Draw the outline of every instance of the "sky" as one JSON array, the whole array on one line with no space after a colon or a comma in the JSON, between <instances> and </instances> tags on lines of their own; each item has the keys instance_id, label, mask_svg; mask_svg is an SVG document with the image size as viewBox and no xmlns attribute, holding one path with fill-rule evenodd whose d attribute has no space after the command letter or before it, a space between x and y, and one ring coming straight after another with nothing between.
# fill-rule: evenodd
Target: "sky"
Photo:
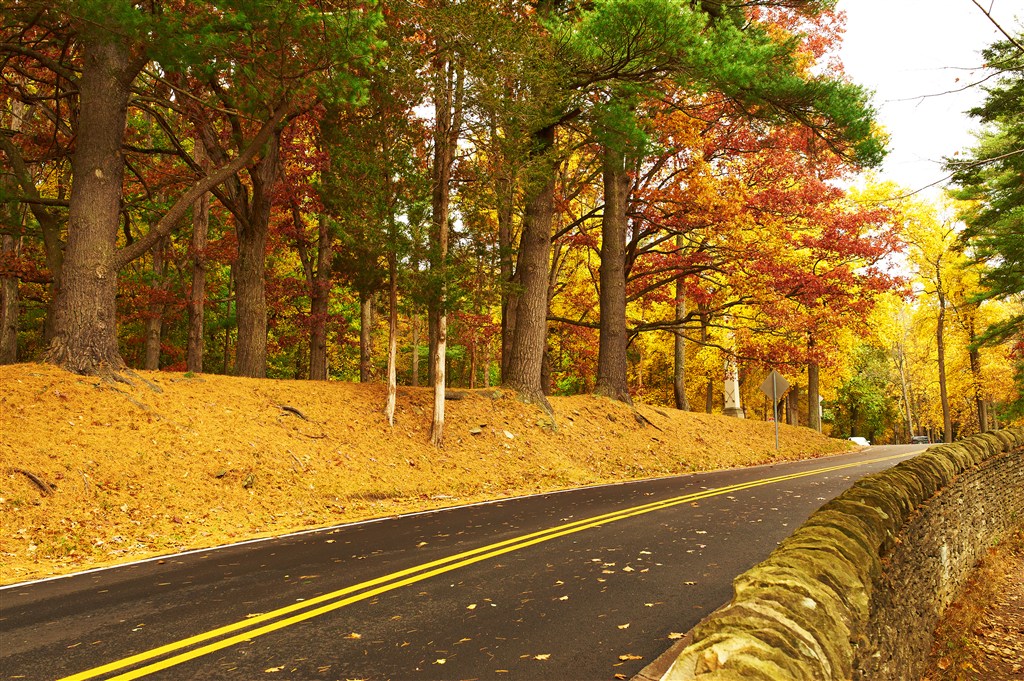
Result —
<instances>
[{"instance_id":1,"label":"sky","mask_svg":"<svg viewBox=\"0 0 1024 681\"><path fill-rule=\"evenodd\" d=\"M941 159L973 145L977 122L963 112L983 101L984 93L980 87L963 88L985 76L980 50L1003 36L971 0L839 0L836 6L847 14L847 28L841 55L848 77L875 92L873 100L880 122L890 134L889 154L880 172L881 178L891 180L914 192L945 178ZM1024 23L1024 0L979 0L1005 30L1018 33ZM942 190L937 187L921 192L925 197L937 198Z\"/></svg>"}]
</instances>

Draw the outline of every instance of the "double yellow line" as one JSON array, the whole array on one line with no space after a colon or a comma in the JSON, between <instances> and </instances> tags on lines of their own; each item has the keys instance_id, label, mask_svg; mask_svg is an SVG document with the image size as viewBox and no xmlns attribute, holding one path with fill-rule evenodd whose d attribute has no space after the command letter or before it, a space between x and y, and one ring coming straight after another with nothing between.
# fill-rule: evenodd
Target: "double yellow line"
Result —
<instances>
[{"instance_id":1,"label":"double yellow line","mask_svg":"<svg viewBox=\"0 0 1024 681\"><path fill-rule=\"evenodd\" d=\"M153 660L158 660L110 678L109 681L127 681L149 675L249 640L319 616L372 597L489 559L578 532L679 505L747 489L902 458L906 454L901 454L773 477L702 491L628 508L557 526L450 556L389 574L196 635L63 678L58 681L83 681L100 677Z\"/></svg>"}]
</instances>

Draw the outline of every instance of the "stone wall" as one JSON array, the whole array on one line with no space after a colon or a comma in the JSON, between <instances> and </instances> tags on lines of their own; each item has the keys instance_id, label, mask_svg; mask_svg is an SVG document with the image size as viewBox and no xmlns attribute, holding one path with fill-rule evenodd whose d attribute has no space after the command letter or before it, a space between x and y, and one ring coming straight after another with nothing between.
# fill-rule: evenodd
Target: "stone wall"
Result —
<instances>
[{"instance_id":1,"label":"stone wall","mask_svg":"<svg viewBox=\"0 0 1024 681\"><path fill-rule=\"evenodd\" d=\"M936 622L986 548L1006 532L1020 524L1024 515L1024 429L1017 428L973 437L954 444L937 446L888 470L867 477L824 506L764 561L734 580L735 598L695 627L689 643L663 678L667 680L738 681L801 679L907 680L920 678Z\"/></svg>"}]
</instances>

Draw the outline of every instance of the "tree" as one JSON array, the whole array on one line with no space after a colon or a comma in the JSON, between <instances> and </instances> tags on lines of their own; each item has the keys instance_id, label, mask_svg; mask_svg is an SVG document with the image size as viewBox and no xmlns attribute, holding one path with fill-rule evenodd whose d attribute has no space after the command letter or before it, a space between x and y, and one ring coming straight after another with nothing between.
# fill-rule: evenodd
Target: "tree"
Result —
<instances>
[{"instance_id":1,"label":"tree","mask_svg":"<svg viewBox=\"0 0 1024 681\"><path fill-rule=\"evenodd\" d=\"M127 115L138 76L151 61L159 62L164 73L178 73L193 64L212 65L230 63L213 59L230 53L236 66L242 63L230 39L249 35L255 26L267 26L274 4L255 0L222 8L210 3L184 10L159 3L141 9L128 2L60 2L55 8L39 2L21 2L2 44L4 53L26 54L46 68L58 71L78 86L77 144L72 155L73 186L69 203L69 227L60 287L55 302L54 331L48 353L49 360L80 373L116 373L125 367L117 347L116 296L119 269L144 253L170 232L199 197L231 177L256 155L294 105L288 97L272 99L259 127L235 157L214 172L198 177L156 222L145 236L118 250L117 241L125 163L123 153ZM366 28L363 22L346 21L345 13L312 12L301 7L287 25L304 39L302 45L323 46L326 54L336 46L306 39L305 27L312 25L326 32L329 26L351 39L344 43L358 53L365 44L365 34L350 35L350 27ZM43 25L75 46L65 53L76 62L67 66L21 44L27 28ZM345 64L352 53L346 48L319 69Z\"/></svg>"},{"instance_id":2,"label":"tree","mask_svg":"<svg viewBox=\"0 0 1024 681\"><path fill-rule=\"evenodd\" d=\"M982 267L978 300L1003 300L1024 295L1024 185L1019 181L1024 169L1024 113L1019 105L1024 93L1024 52L1019 41L1009 37L1005 40L997 42L983 52L987 65L999 75L995 85L986 89L986 102L969 112L985 126L978 135L978 144L961 159L947 159L947 168L953 171L952 180L957 187L952 193L953 197L965 202L961 217L968 226L960 236L970 257ZM1024 351L1024 314L1016 314L989 327L973 341L974 345L991 345L1014 338L1020 351ZM1024 387L1024 361L1016 377L1019 385ZM1024 410L1024 402L1018 402L1016 410Z\"/></svg>"},{"instance_id":3,"label":"tree","mask_svg":"<svg viewBox=\"0 0 1024 681\"><path fill-rule=\"evenodd\" d=\"M963 254L957 242L958 236L956 224L951 218L919 213L919 220L907 229L907 238L912 247L910 252L925 294L935 296L936 310L936 337L938 380L943 422L943 440L948 443L953 441L953 427L947 380L946 349L946 326L947 312L950 306L950 280L955 277L954 272L964 264Z\"/></svg>"}]
</instances>

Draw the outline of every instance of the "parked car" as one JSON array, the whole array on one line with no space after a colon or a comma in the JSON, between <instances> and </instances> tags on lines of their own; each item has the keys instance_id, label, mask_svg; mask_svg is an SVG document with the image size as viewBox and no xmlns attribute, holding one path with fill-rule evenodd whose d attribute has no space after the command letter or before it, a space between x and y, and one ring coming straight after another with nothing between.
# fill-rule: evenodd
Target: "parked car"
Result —
<instances>
[{"instance_id":1,"label":"parked car","mask_svg":"<svg viewBox=\"0 0 1024 681\"><path fill-rule=\"evenodd\" d=\"M863 437L858 436L854 436L847 439L850 441L862 446L870 446L870 441Z\"/></svg>"},{"instance_id":2,"label":"parked car","mask_svg":"<svg viewBox=\"0 0 1024 681\"><path fill-rule=\"evenodd\" d=\"M925 435L916 435L911 437L910 444L930 444L930 438Z\"/></svg>"}]
</instances>

